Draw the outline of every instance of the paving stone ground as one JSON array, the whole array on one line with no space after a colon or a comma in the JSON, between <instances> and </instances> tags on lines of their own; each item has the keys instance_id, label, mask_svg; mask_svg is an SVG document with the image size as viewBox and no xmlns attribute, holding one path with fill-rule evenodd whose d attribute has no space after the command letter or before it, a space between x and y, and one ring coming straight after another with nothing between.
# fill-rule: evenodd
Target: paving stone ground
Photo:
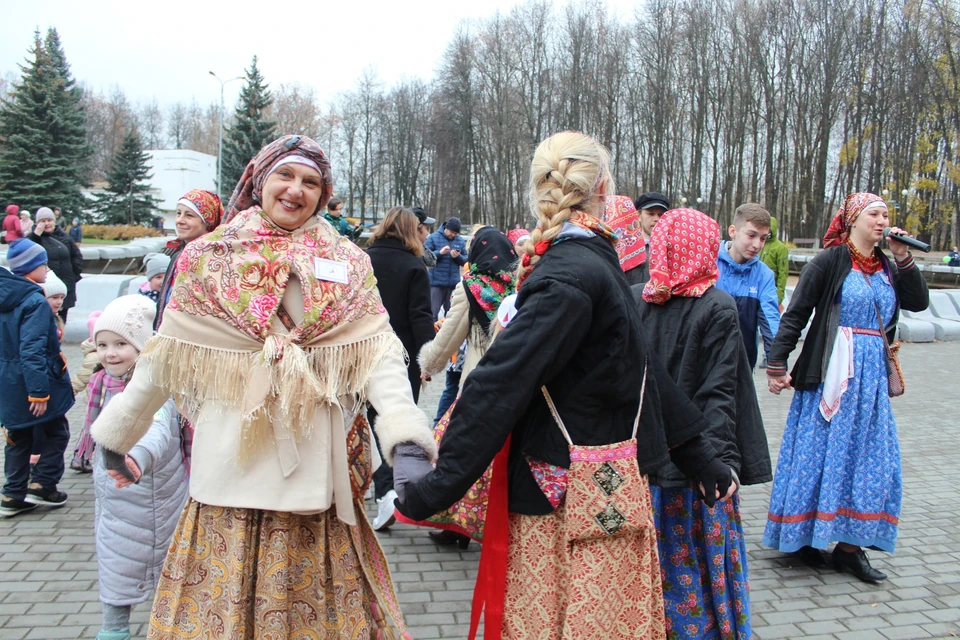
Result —
<instances>
[{"instance_id":1,"label":"paving stone ground","mask_svg":"<svg viewBox=\"0 0 960 640\"><path fill-rule=\"evenodd\" d=\"M749 550L753 624L757 639L793 638L845 640L885 640L960 637L960 441L960 343L908 344L901 353L908 387L905 396L893 400L901 441L904 472L904 502L897 554L871 553L875 564L891 576L883 585L871 586L828 568L816 570L797 565L793 558L760 546L770 486L745 487L742 493L742 509ZM68 471L60 487L70 495L68 506L55 510L42 509L0 522L0 640L17 639L94 638L100 626L96 562L92 529L93 491L90 477ZM404 525L379 536L388 556L410 630L415 639L466 638L479 549L475 543L466 551L436 547L423 531ZM772 454L777 455L791 393L777 397L766 392L762 371L755 373ZM144 638L150 605L146 603L134 608L134 637ZM427 389L420 404L432 415L441 391L438 380ZM82 407L78 404L68 416L75 434L82 424ZM66 349L71 362L80 362L78 347Z\"/></svg>"}]
</instances>

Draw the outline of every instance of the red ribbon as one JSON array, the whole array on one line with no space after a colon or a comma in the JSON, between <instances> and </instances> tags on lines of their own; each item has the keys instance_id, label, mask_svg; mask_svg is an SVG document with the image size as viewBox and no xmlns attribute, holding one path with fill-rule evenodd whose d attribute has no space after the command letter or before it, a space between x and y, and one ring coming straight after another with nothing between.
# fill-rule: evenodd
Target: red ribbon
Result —
<instances>
[{"instance_id":1,"label":"red ribbon","mask_svg":"<svg viewBox=\"0 0 960 640\"><path fill-rule=\"evenodd\" d=\"M502 630L509 536L508 509L508 482L507 469L511 439L509 434L503 447L494 459L481 556L472 604L469 640L475 640L481 614L484 613L484 640L501 640Z\"/></svg>"}]
</instances>

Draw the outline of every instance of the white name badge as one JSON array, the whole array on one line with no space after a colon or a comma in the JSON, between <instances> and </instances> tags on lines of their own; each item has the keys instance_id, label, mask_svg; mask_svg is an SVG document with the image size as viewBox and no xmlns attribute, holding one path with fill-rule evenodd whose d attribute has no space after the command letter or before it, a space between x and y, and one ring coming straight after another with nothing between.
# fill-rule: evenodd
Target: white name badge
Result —
<instances>
[{"instance_id":1,"label":"white name badge","mask_svg":"<svg viewBox=\"0 0 960 640\"><path fill-rule=\"evenodd\" d=\"M318 258L313 259L316 279L344 284L348 284L348 276L347 267L345 264L330 260Z\"/></svg>"}]
</instances>

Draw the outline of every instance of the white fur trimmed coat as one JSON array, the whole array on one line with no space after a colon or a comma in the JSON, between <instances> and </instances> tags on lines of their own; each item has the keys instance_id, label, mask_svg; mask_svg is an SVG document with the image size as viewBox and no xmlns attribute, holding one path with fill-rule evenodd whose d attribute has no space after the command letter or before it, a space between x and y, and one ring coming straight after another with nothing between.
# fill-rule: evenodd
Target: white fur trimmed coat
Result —
<instances>
[{"instance_id":1,"label":"white fur trimmed coat","mask_svg":"<svg viewBox=\"0 0 960 640\"><path fill-rule=\"evenodd\" d=\"M471 319L469 300L462 284L456 287L452 296L451 306L439 331L434 339L423 346L418 357L418 362L422 371L432 376L436 376L443 371L463 342L467 339L467 346L458 393L462 388L469 374L477 365L489 346L490 340L479 324Z\"/></svg>"},{"instance_id":2,"label":"white fur trimmed coat","mask_svg":"<svg viewBox=\"0 0 960 640\"><path fill-rule=\"evenodd\" d=\"M196 501L208 505L309 514L320 513L337 506L336 517L350 526L357 524L351 486L346 437L358 413L367 411L356 395L336 397L332 403L318 397L311 425L297 425L302 435L298 441L289 423L274 414L269 417L272 430L249 459L241 460L244 397L229 402L209 400L198 407L179 406L194 426L189 494ZM394 447L409 441L424 449L432 461L437 459L437 446L427 417L413 401L401 348L388 350L365 382L363 395L379 413L375 428L387 464L392 464ZM141 358L128 386L105 408L91 428L91 434L97 443L121 454L130 451L150 425L153 415L171 394L154 379L153 360ZM302 319L302 294L292 278L282 301L297 323ZM283 332L283 326L276 320L276 331Z\"/></svg>"}]
</instances>

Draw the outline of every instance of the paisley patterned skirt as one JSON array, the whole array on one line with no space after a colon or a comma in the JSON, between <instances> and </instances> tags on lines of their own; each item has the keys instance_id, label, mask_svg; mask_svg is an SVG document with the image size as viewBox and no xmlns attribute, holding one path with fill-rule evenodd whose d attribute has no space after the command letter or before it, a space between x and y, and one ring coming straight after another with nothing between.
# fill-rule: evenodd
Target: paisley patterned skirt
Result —
<instances>
[{"instance_id":1,"label":"paisley patterned skirt","mask_svg":"<svg viewBox=\"0 0 960 640\"><path fill-rule=\"evenodd\" d=\"M337 519L334 510L312 515L211 506L191 500L183 511L160 578L150 620L148 640L215 639L339 639L407 637L383 554L364 515L358 511L358 527L352 527ZM397 626L387 623L391 617Z\"/></svg>"},{"instance_id":2,"label":"paisley patterned skirt","mask_svg":"<svg viewBox=\"0 0 960 640\"><path fill-rule=\"evenodd\" d=\"M551 514L540 516L509 514L509 546L503 620L503 638L514 640L662 640L665 636L663 601L655 535L652 530L629 541L623 539L568 543L564 523L565 506L561 506Z\"/></svg>"}]
</instances>

